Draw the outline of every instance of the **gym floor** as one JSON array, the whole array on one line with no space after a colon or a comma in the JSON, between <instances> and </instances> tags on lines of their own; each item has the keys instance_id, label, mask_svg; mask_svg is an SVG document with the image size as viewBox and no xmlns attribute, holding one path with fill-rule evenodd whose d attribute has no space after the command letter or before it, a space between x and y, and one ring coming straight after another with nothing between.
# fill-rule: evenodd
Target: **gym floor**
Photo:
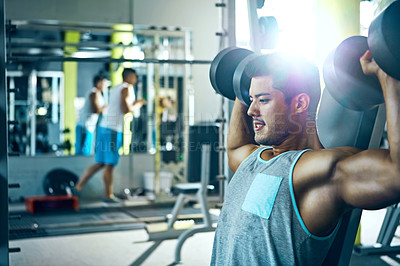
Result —
<instances>
[{"instance_id":1,"label":"gym floor","mask_svg":"<svg viewBox=\"0 0 400 266\"><path fill-rule=\"evenodd\" d=\"M144 229L115 231L59 236L53 236L11 240L9 244L10 248L19 247L22 252L10 254L10 265L27 266L85 265L145 265L149 266L170 265L174 262L174 253L177 240L165 240L158 244L152 241L148 241L148 235ZM182 265L209 265L213 240L214 232L197 233L184 243L181 254ZM361 221L361 241L363 245L373 245L376 239L386 210L377 211L364 211ZM350 266L367 265L400 265L400 257L378 256L359 256L353 255L350 262ZM392 244L398 244L400 240L394 239ZM213 209L212 214L218 214L218 210Z\"/></svg>"}]
</instances>

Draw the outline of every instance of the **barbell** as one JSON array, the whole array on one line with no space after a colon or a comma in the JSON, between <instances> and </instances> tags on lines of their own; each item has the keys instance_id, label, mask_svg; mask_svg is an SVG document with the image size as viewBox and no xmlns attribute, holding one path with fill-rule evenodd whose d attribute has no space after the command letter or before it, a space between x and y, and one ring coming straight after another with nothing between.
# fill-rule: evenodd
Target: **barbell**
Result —
<instances>
[{"instance_id":1,"label":"barbell","mask_svg":"<svg viewBox=\"0 0 400 266\"><path fill-rule=\"evenodd\" d=\"M323 66L323 75L326 86L332 96L343 106L353 110L364 111L384 102L380 85L376 77L363 75L359 60L366 50L370 50L373 58L384 71L395 78L400 80L400 36L399 32L400 26L400 1L395 1L377 16L372 22L369 29L368 37L358 36L353 36L345 40L333 51L327 57ZM212 62L210 68L210 80L215 92L233 101L236 97L245 104L250 105L249 92L251 77L247 70L259 60L268 60L268 55L257 54L247 49L235 47L229 47L219 52Z\"/></svg>"}]
</instances>

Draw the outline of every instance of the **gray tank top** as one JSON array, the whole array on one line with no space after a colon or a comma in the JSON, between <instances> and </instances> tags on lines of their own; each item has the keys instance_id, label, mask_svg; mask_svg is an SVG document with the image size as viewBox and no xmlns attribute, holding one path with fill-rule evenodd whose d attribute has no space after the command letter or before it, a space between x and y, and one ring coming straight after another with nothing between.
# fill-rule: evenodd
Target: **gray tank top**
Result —
<instances>
[{"instance_id":1,"label":"gray tank top","mask_svg":"<svg viewBox=\"0 0 400 266\"><path fill-rule=\"evenodd\" d=\"M261 159L261 153L268 147L260 147L242 162L229 184L225 201L219 219L215 235L212 256L211 265L317 265L321 265L328 252L338 230L340 222L332 233L324 237L312 235L305 226L296 205L292 183L292 175L295 164L303 153L308 150L286 152L267 161Z\"/></svg>"}]
</instances>

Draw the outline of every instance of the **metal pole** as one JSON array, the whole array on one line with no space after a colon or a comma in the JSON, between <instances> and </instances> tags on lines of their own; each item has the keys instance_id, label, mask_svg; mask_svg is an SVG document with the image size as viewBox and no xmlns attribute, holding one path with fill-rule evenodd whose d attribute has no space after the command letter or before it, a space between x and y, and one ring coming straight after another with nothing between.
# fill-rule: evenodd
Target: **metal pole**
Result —
<instances>
[{"instance_id":1,"label":"metal pole","mask_svg":"<svg viewBox=\"0 0 400 266\"><path fill-rule=\"evenodd\" d=\"M226 157L225 140L224 136L227 134L227 129L225 125L229 119L228 115L229 113L229 107L226 103L224 97L221 97L220 109L220 113L217 122L219 122L219 144L218 148L219 170L217 177L219 181L219 204L221 207L224 200L227 176L229 171L227 166L225 166ZM220 23L219 36L221 37L220 44L220 50L230 46L236 46L235 21L235 0L226 0L228 1L223 1L216 6L221 8L220 17Z\"/></svg>"},{"instance_id":2,"label":"metal pole","mask_svg":"<svg viewBox=\"0 0 400 266\"><path fill-rule=\"evenodd\" d=\"M27 132L29 137L29 149L27 149L27 155L32 156L34 156L36 152L36 119L37 97L37 74L36 70L33 70L29 76L28 83L28 103L29 109L28 113L29 121L27 128Z\"/></svg>"},{"instance_id":3,"label":"metal pole","mask_svg":"<svg viewBox=\"0 0 400 266\"><path fill-rule=\"evenodd\" d=\"M258 18L257 9L257 4L256 0L247 0L248 19L249 23L250 39L250 45L253 51L257 53L261 52L260 51L259 30Z\"/></svg>"},{"instance_id":4,"label":"metal pole","mask_svg":"<svg viewBox=\"0 0 400 266\"><path fill-rule=\"evenodd\" d=\"M174 59L164 59L166 60L152 58L146 59L132 59L122 58L100 57L93 58L73 57L51 56L13 56L7 59L9 63L28 62L94 62L117 63L122 63L126 62L139 63L145 63L168 64L179 64L183 65L190 64L188 65L195 64L211 64L212 60L196 60Z\"/></svg>"},{"instance_id":5,"label":"metal pole","mask_svg":"<svg viewBox=\"0 0 400 266\"><path fill-rule=\"evenodd\" d=\"M7 112L7 98L6 79L6 70L5 61L6 63L5 46L6 39L5 32L5 19L4 0L0 2L0 14L1 18L0 19L2 23L0 31L1 40L0 45L0 118L0 189L0 265L9 265L9 226L8 217L9 219L8 210L8 155L7 151L8 147L8 135Z\"/></svg>"}]
</instances>

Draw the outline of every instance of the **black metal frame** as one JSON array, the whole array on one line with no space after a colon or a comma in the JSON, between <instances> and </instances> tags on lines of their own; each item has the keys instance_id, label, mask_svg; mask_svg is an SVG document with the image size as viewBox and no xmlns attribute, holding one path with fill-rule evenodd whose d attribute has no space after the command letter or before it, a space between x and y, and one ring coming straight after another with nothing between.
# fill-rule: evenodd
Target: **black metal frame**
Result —
<instances>
[{"instance_id":1,"label":"black metal frame","mask_svg":"<svg viewBox=\"0 0 400 266\"><path fill-rule=\"evenodd\" d=\"M0 2L0 14L2 23L0 31L1 42L0 45L0 126L0 197L0 265L9 265L9 227L8 216L9 218L8 209L8 163L7 142L8 138L7 109L7 101L6 78L6 69L5 64L6 60L5 55L5 40L6 36L5 31L5 5L4 0Z\"/></svg>"}]
</instances>

